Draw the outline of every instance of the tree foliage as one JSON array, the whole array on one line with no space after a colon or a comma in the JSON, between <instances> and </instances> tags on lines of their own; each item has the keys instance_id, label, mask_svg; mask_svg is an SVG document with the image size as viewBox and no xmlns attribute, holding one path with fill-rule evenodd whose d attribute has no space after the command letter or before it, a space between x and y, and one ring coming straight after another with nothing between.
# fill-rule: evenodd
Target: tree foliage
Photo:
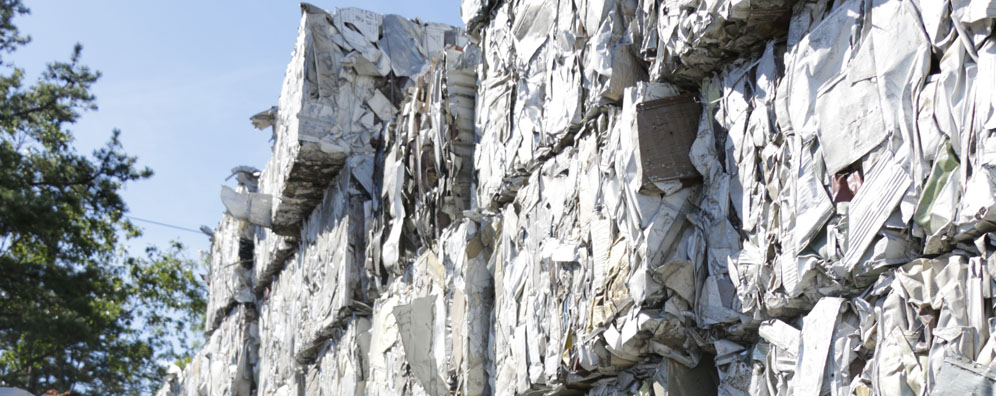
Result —
<instances>
[{"instance_id":1,"label":"tree foliage","mask_svg":"<svg viewBox=\"0 0 996 396\"><path fill-rule=\"evenodd\" d=\"M189 332L204 308L203 284L193 275L193 262L185 258L179 243L162 250L150 247L141 258L127 257L122 242L140 233L124 216L127 208L119 192L126 183L151 177L151 170L137 167L136 159L124 153L116 129L105 146L88 155L78 154L73 146L74 137L67 127L77 121L83 111L97 110L91 88L101 75L80 63L81 45L75 45L68 62L51 62L34 83L25 83L25 71L11 64L9 54L30 41L19 32L12 19L29 11L17 0L0 0L0 386L19 386L37 394L52 389L80 394L148 394L164 373L161 361L182 361L190 352L190 345L172 336Z\"/></svg>"}]
</instances>

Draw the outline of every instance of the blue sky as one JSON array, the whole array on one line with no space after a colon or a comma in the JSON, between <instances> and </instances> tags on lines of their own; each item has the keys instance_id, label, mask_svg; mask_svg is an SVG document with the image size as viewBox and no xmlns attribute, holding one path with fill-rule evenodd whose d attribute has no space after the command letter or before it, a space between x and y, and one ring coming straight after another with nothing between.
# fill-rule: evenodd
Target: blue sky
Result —
<instances>
[{"instance_id":1,"label":"blue sky","mask_svg":"<svg viewBox=\"0 0 996 396\"><path fill-rule=\"evenodd\" d=\"M262 169L270 155L269 131L253 130L247 117L276 103L285 67L290 58L300 17L297 1L60 1L24 0L32 14L14 19L23 33L32 36L32 42L14 53L10 59L34 76L50 60L67 60L76 41L83 44L83 63L104 73L94 90L100 110L84 114L80 122L70 127L76 137L78 150L87 154L107 141L114 127L121 129L125 151L139 158L140 165L152 167L156 174L152 179L128 185L123 193L132 216L194 229L204 224L214 229L224 210L219 198L219 190L234 165L249 165ZM459 0L431 1L351 0L331 2L311 2L323 8L355 7L460 26ZM138 253L148 244L164 245L175 238L185 244L191 257L210 246L205 235L137 222L144 230L144 237L129 244L133 253Z\"/></svg>"}]
</instances>

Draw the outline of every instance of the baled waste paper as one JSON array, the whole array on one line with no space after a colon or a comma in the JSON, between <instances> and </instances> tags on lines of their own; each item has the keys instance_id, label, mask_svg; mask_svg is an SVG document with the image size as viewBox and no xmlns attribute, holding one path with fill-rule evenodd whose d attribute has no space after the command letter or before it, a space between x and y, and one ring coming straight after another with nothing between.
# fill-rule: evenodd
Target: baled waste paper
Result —
<instances>
[{"instance_id":1,"label":"baled waste paper","mask_svg":"<svg viewBox=\"0 0 996 396\"><path fill-rule=\"evenodd\" d=\"M474 137L473 127L475 72L469 65L477 65L479 54L473 51L464 52L456 47L449 47L434 59L425 74L414 79L395 123L385 136L381 170L382 179L380 199L374 202L381 215L373 226L367 265L377 273L381 267L390 272L401 273L403 269L400 262L413 260L419 249L440 237L440 232L463 217L463 212L471 208L472 192L472 161Z\"/></svg>"},{"instance_id":2,"label":"baled waste paper","mask_svg":"<svg viewBox=\"0 0 996 396\"><path fill-rule=\"evenodd\" d=\"M210 395L246 396L256 394L255 379L259 363L258 349L260 341L256 310L248 304L241 304L232 308L219 326L207 338L203 347L186 365L180 374L179 368L169 370L168 381L157 391L157 396Z\"/></svg>"},{"instance_id":3,"label":"baled waste paper","mask_svg":"<svg viewBox=\"0 0 996 396\"><path fill-rule=\"evenodd\" d=\"M432 55L442 51L445 44L455 40L456 30L447 26L410 21L393 15L384 16L355 8L336 9L332 14L310 4L302 4L302 19L292 58L287 69L273 123L276 138L273 149L274 153L260 180L262 193L272 195L272 229L277 234L295 236L301 224L322 197L325 186L353 154L374 154L374 143L385 124L393 120L407 80L425 68ZM257 126L267 125L253 120Z\"/></svg>"},{"instance_id":4,"label":"baled waste paper","mask_svg":"<svg viewBox=\"0 0 996 396\"><path fill-rule=\"evenodd\" d=\"M301 282L300 275L300 263L296 256L291 258L288 263L261 296L258 303L259 311L259 370L256 377L257 395L278 396L296 394L301 380L295 355L296 335L300 317L295 292Z\"/></svg>"},{"instance_id":5,"label":"baled waste paper","mask_svg":"<svg viewBox=\"0 0 996 396\"><path fill-rule=\"evenodd\" d=\"M455 43L459 37L456 29L444 25L411 21L392 15L385 16L354 8L338 9L330 13L309 4L302 4L302 18L297 40L285 75L278 106L252 116L253 125L260 129L272 128L274 136L273 155L260 176L259 195L270 200L270 219L253 223L267 228L258 235L258 242L269 248L257 250L261 262L256 273L256 289L261 290L282 267L299 238L301 225L323 198L326 188L352 155L374 155L385 125L393 121L412 77L427 67L433 55L442 52L445 45ZM261 206L266 204L261 198L253 202Z\"/></svg>"},{"instance_id":6,"label":"baled waste paper","mask_svg":"<svg viewBox=\"0 0 996 396\"><path fill-rule=\"evenodd\" d=\"M988 366L991 357L992 282L988 267L994 258L986 215L991 204L989 179L984 150L955 150L985 141L992 128L984 126L994 117L991 94L977 95L970 87L991 86L993 77L967 72L991 61L982 50L994 44L969 31L991 31L993 11L986 22L973 24L960 16L974 7L950 2L950 12L922 2L853 0L834 4L810 1L796 7L786 39L769 41L762 52L729 65L702 85L702 95L716 136L726 135L719 170L730 178L728 220L740 224L739 254L729 255L725 274L736 288L734 307L744 328L757 328L760 340L716 340L739 350L725 366L717 355L722 394L928 394L946 387L943 379L959 376L968 361ZM972 377L970 389L980 392L993 386L983 374ZM965 86L936 83L960 77ZM951 101L965 103L975 110L967 114Z\"/></svg>"},{"instance_id":7,"label":"baled waste paper","mask_svg":"<svg viewBox=\"0 0 996 396\"><path fill-rule=\"evenodd\" d=\"M212 247L206 280L208 288L207 310L205 314L205 329L209 332L217 328L224 319L228 311L237 304L253 303L255 299L252 288L253 236L254 227L229 215L224 215L214 233Z\"/></svg>"},{"instance_id":8,"label":"baled waste paper","mask_svg":"<svg viewBox=\"0 0 996 396\"><path fill-rule=\"evenodd\" d=\"M354 317L346 325L335 330L329 339L323 342L317 353L317 359L314 364L307 367L303 374L304 384L303 388L306 395L326 396L349 395L364 395L368 352L371 341L370 336L370 319L365 317Z\"/></svg>"},{"instance_id":9,"label":"baled waste paper","mask_svg":"<svg viewBox=\"0 0 996 396\"><path fill-rule=\"evenodd\" d=\"M317 206L303 226L299 251L300 271L298 281L294 286L296 319L295 354L300 362L310 361L321 341L355 311L369 312L371 300L369 291L371 281L364 270L365 232L371 216L371 202L373 161L371 156L354 156L348 159L347 163L326 192L322 202Z\"/></svg>"},{"instance_id":10,"label":"baled waste paper","mask_svg":"<svg viewBox=\"0 0 996 396\"><path fill-rule=\"evenodd\" d=\"M235 173L244 186L222 193L229 213L215 232L212 264L240 254L249 282L212 268L210 342L185 370L165 377L161 394L235 394L230 389L268 395L331 394L372 395L866 395L991 394L996 384L996 95L996 3L986 0L684 0L680 1L464 0L459 10L468 30L349 9L327 12L306 4L298 40L278 105L251 117L254 126L274 131L274 154L253 188L250 168ZM259 327L250 337L231 329L235 322ZM253 254L232 253L233 240L254 248ZM226 374L210 375L218 360L228 362Z\"/></svg>"},{"instance_id":11,"label":"baled waste paper","mask_svg":"<svg viewBox=\"0 0 996 396\"><path fill-rule=\"evenodd\" d=\"M489 347L492 318L493 292L488 261L491 248L482 242L492 238L494 232L487 219L465 218L447 230L434 245L412 263L407 276L396 278L386 285L384 294L375 303L372 316L370 354L367 390L368 395L389 395L410 392L432 395L447 395L455 391L465 395L493 394L492 378L494 367Z\"/></svg>"}]
</instances>

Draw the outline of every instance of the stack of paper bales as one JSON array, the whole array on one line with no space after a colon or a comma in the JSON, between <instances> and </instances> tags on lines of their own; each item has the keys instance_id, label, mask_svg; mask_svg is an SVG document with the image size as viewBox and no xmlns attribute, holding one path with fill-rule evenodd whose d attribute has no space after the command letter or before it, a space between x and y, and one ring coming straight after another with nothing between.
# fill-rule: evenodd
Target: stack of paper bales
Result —
<instances>
[{"instance_id":1,"label":"stack of paper bales","mask_svg":"<svg viewBox=\"0 0 996 396\"><path fill-rule=\"evenodd\" d=\"M214 235L207 320L208 342L183 371L172 370L159 395L630 395L990 395L996 387L996 55L996 4L987 0L717 0L713 1L465 0L459 9L469 31L353 9L326 12L307 4L278 106L251 117L255 126L274 129L274 154L261 174L237 167L241 187L222 191L227 213Z\"/></svg>"}]
</instances>

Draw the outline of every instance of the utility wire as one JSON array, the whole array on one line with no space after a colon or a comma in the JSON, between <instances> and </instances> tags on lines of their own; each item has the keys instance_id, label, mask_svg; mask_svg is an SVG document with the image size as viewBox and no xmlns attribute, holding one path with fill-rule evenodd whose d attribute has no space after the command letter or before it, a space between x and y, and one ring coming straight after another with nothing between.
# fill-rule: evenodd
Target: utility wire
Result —
<instances>
[{"instance_id":1,"label":"utility wire","mask_svg":"<svg viewBox=\"0 0 996 396\"><path fill-rule=\"evenodd\" d=\"M132 220L148 223L161 226L181 230L191 232L203 235L204 234L202 231L173 225L146 219L139 218L132 216L126 215L124 216Z\"/></svg>"}]
</instances>

